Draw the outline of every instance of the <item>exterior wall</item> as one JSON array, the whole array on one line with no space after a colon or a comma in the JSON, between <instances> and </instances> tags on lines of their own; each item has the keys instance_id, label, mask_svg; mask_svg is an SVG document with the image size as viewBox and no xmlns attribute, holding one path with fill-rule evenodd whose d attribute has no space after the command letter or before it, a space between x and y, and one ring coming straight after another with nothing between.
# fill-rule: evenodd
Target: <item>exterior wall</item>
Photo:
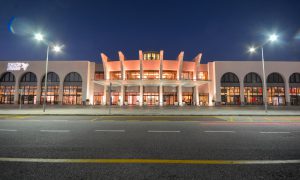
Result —
<instances>
[{"instance_id":1,"label":"exterior wall","mask_svg":"<svg viewBox=\"0 0 300 180\"><path fill-rule=\"evenodd\" d=\"M140 64L139 60L127 60L125 61L124 62L124 70L139 70L140 68Z\"/></svg>"},{"instance_id":2,"label":"exterior wall","mask_svg":"<svg viewBox=\"0 0 300 180\"><path fill-rule=\"evenodd\" d=\"M178 65L178 61L174 60L163 60L163 70L172 70L177 71Z\"/></svg>"},{"instance_id":3,"label":"exterior wall","mask_svg":"<svg viewBox=\"0 0 300 180\"><path fill-rule=\"evenodd\" d=\"M144 72L146 70L160 70L160 61L158 60L144 60L143 63L143 68Z\"/></svg>"},{"instance_id":4,"label":"exterior wall","mask_svg":"<svg viewBox=\"0 0 300 180\"><path fill-rule=\"evenodd\" d=\"M216 102L219 103L221 102L221 94L220 90L221 84L221 79L224 73L231 72L237 75L239 79L241 90L240 88L241 95L243 94L244 90L243 84L244 78L248 73L253 72L257 73L263 81L262 70L262 62L260 61L214 61L216 62L209 63L209 67L212 63L215 67L216 68L212 68L214 72L213 74L215 75L215 80L213 80L213 87L215 84L216 93L217 97L216 98ZM265 65L266 77L267 80L268 75L274 72L278 73L283 77L285 85L285 95L287 103L290 103L289 96L289 76L296 72L299 72L300 63L298 62L269 61L265 61ZM244 98L241 98L242 103L244 100ZM210 93L214 93L213 91Z\"/></svg>"},{"instance_id":5,"label":"exterior wall","mask_svg":"<svg viewBox=\"0 0 300 180\"><path fill-rule=\"evenodd\" d=\"M231 72L237 75L240 83L240 100L242 105L244 102L244 77L251 72L257 73L263 81L262 70L262 66L261 61L216 61L205 64L200 64L201 54L196 57L193 61L183 61L183 52L180 53L177 60L165 60L161 59L157 60L126 60L123 54L119 51L120 61L109 61L106 55L102 54L103 59L103 64L98 64L88 61L49 61L48 72L55 72L60 77L59 96L59 102L62 103L63 97L63 83L65 78L68 73L73 72L79 73L82 79L82 100L84 105L87 99L89 99L89 104L94 104L94 94L99 92L103 94L102 105L107 104L109 95L107 94L110 83L120 94L119 105L124 105L125 94L125 90L131 87L139 90L139 105L144 105L143 98L143 92L147 93L149 87L158 89L159 95L158 104L162 105L165 103L163 99L163 93L168 92L168 88L176 89L177 97L176 104L183 105L182 93L193 92L193 105L199 105L199 95L208 94L208 105L211 106L221 104L221 78L226 72ZM27 72L33 72L37 77L37 104L41 103L40 102L42 78L45 73L45 61L0 61L0 76L6 72L12 72L16 78L15 88L16 92L18 91L21 77ZM167 70L171 70L179 72L186 71L192 71L194 74L194 78L190 80L181 80L177 72L177 79L163 79L160 73L160 79L149 80L145 79L125 80L125 72L128 70L158 70L162 71ZM285 96L287 104L290 104L289 85L289 77L294 73L299 73L300 62L274 61L265 61L266 75L266 80L268 75L274 72L278 73L283 77L285 85ZM22 62L30 64L26 70L12 71L7 71L7 63ZM120 80L110 80L109 73L112 71L121 71L123 78ZM208 80L199 80L195 78L197 73L203 71L208 71ZM94 76L96 72L104 72L107 79L95 81ZM18 92L14 97L15 104L18 102ZM160 57L163 58L163 53L161 50Z\"/></svg>"},{"instance_id":6,"label":"exterior wall","mask_svg":"<svg viewBox=\"0 0 300 180\"><path fill-rule=\"evenodd\" d=\"M85 104L86 99L90 98L90 94L94 92L89 88L92 87L95 69L95 63L87 61L49 61L48 68L48 72L54 72L58 75L60 80L59 97L59 102L62 103L63 87L63 82L67 74L71 72L75 72L79 73L82 79L82 99ZM14 74L16 82L16 92L18 92L19 84L21 78L25 73L30 72L34 73L37 77L37 104L39 104L41 92L41 84L42 79L45 74L45 61L0 61L0 76L6 72L10 72ZM28 68L24 71L23 69L18 71L7 71L7 64L16 62L21 62L29 64ZM19 102L18 101L18 95L15 96L15 103Z\"/></svg>"},{"instance_id":7,"label":"exterior wall","mask_svg":"<svg viewBox=\"0 0 300 180\"><path fill-rule=\"evenodd\" d=\"M195 63L193 62L183 62L182 72L183 71L194 71Z\"/></svg>"}]
</instances>

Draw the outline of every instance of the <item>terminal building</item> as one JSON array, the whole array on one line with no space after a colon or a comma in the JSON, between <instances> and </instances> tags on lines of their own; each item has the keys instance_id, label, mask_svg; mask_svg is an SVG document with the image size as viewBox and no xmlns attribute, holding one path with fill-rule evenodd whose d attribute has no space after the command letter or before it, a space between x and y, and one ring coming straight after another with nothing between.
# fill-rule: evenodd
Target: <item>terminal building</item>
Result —
<instances>
[{"instance_id":1,"label":"terminal building","mask_svg":"<svg viewBox=\"0 0 300 180\"><path fill-rule=\"evenodd\" d=\"M264 101L262 67L261 61L212 61L201 65L201 53L191 60L184 60L184 52L180 52L177 59L164 59L164 51L154 52L144 52L140 50L138 54L138 59L126 59L122 52L118 52L119 60L112 60L105 54L101 53L102 64L89 61L49 61L47 80L47 91L45 91L45 61L0 61L0 104L42 104L45 96L47 104L78 105L92 105L141 106L194 106L237 105L263 105ZM300 62L292 61L265 61L267 89L267 104L275 106L300 105Z\"/></svg>"}]
</instances>

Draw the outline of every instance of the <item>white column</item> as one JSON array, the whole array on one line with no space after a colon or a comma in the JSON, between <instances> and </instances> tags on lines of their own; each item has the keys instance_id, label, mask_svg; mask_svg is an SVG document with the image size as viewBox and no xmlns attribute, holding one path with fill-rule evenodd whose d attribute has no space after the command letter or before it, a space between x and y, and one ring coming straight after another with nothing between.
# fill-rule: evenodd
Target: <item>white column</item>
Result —
<instances>
[{"instance_id":1,"label":"white column","mask_svg":"<svg viewBox=\"0 0 300 180\"><path fill-rule=\"evenodd\" d=\"M106 105L107 97L107 85L104 85L103 97L102 101L103 99L102 104L102 105Z\"/></svg>"},{"instance_id":2,"label":"white column","mask_svg":"<svg viewBox=\"0 0 300 180\"><path fill-rule=\"evenodd\" d=\"M20 82L18 81L15 82L15 87L14 100L14 104L18 104L19 96L20 92L19 91L20 84L19 86Z\"/></svg>"},{"instance_id":3,"label":"white column","mask_svg":"<svg viewBox=\"0 0 300 180\"><path fill-rule=\"evenodd\" d=\"M286 105L289 105L287 106L291 105L290 99L290 95L289 91L290 93L289 88L289 82L285 82L285 93Z\"/></svg>"},{"instance_id":4,"label":"white column","mask_svg":"<svg viewBox=\"0 0 300 180\"><path fill-rule=\"evenodd\" d=\"M143 99L143 85L140 85L140 99L139 100L140 106L143 106L143 102L144 104Z\"/></svg>"},{"instance_id":5,"label":"white column","mask_svg":"<svg viewBox=\"0 0 300 180\"><path fill-rule=\"evenodd\" d=\"M160 84L159 89L159 105L162 106L163 106L163 88L162 84Z\"/></svg>"},{"instance_id":6,"label":"white column","mask_svg":"<svg viewBox=\"0 0 300 180\"><path fill-rule=\"evenodd\" d=\"M180 84L178 87L178 100L179 106L180 106L184 105L182 103L182 87Z\"/></svg>"},{"instance_id":7,"label":"white column","mask_svg":"<svg viewBox=\"0 0 300 180\"><path fill-rule=\"evenodd\" d=\"M120 98L120 106L123 106L124 104L124 86L122 83L121 88L121 90L120 95L121 93Z\"/></svg>"},{"instance_id":8,"label":"white column","mask_svg":"<svg viewBox=\"0 0 300 180\"><path fill-rule=\"evenodd\" d=\"M40 88L42 88L42 84L40 80L37 82L37 88L36 92L37 90L36 95L36 104L40 104L41 97L42 93L42 89ZM45 91L46 93L46 90Z\"/></svg>"},{"instance_id":9,"label":"white column","mask_svg":"<svg viewBox=\"0 0 300 180\"><path fill-rule=\"evenodd\" d=\"M242 82L240 82L240 100L242 107L245 103L244 100L244 83Z\"/></svg>"},{"instance_id":10,"label":"white column","mask_svg":"<svg viewBox=\"0 0 300 180\"><path fill-rule=\"evenodd\" d=\"M196 85L194 88L195 99L196 101L196 106L199 106L199 92L198 88L200 88Z\"/></svg>"},{"instance_id":11,"label":"white column","mask_svg":"<svg viewBox=\"0 0 300 180\"><path fill-rule=\"evenodd\" d=\"M63 103L63 83L65 82L61 81L60 80L59 87L59 100L58 100L60 105L64 104Z\"/></svg>"}]
</instances>

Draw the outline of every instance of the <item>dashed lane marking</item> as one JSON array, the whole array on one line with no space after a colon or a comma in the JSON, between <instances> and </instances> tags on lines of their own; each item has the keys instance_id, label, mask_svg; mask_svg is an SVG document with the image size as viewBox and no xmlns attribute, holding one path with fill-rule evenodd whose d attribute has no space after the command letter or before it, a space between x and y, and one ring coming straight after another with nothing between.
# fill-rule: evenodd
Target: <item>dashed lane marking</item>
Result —
<instances>
[{"instance_id":1,"label":"dashed lane marking","mask_svg":"<svg viewBox=\"0 0 300 180\"><path fill-rule=\"evenodd\" d=\"M288 134L292 132L290 132L259 132L262 134Z\"/></svg>"},{"instance_id":2,"label":"dashed lane marking","mask_svg":"<svg viewBox=\"0 0 300 180\"><path fill-rule=\"evenodd\" d=\"M182 131L169 131L155 130L149 130L146 132L153 133L179 133Z\"/></svg>"},{"instance_id":3,"label":"dashed lane marking","mask_svg":"<svg viewBox=\"0 0 300 180\"><path fill-rule=\"evenodd\" d=\"M125 130L94 130L97 132L125 132Z\"/></svg>"},{"instance_id":4,"label":"dashed lane marking","mask_svg":"<svg viewBox=\"0 0 300 180\"><path fill-rule=\"evenodd\" d=\"M235 133L235 131L205 131L203 132L210 133Z\"/></svg>"},{"instance_id":5,"label":"dashed lane marking","mask_svg":"<svg viewBox=\"0 0 300 180\"><path fill-rule=\"evenodd\" d=\"M44 132L57 133L67 133L71 131L69 130L40 130L40 132Z\"/></svg>"},{"instance_id":6,"label":"dashed lane marking","mask_svg":"<svg viewBox=\"0 0 300 180\"><path fill-rule=\"evenodd\" d=\"M0 131L7 132L16 132L18 130L12 129L0 129Z\"/></svg>"},{"instance_id":7,"label":"dashed lane marking","mask_svg":"<svg viewBox=\"0 0 300 180\"><path fill-rule=\"evenodd\" d=\"M0 162L11 162L34 163L59 163L80 164L78 163L85 164L193 164L216 165L233 165L237 164L241 165L260 164L300 164L300 159L292 160L188 160L190 159L186 160L178 159L180 160L170 159L55 159L33 158L10 158L2 157L1 159L0 157Z\"/></svg>"}]
</instances>

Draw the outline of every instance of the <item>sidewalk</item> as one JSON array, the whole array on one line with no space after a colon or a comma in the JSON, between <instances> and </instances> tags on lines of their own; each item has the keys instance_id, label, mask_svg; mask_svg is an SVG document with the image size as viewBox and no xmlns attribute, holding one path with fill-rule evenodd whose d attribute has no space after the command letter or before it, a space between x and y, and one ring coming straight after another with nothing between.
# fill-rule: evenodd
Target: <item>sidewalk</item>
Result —
<instances>
[{"instance_id":1,"label":"sidewalk","mask_svg":"<svg viewBox=\"0 0 300 180\"><path fill-rule=\"evenodd\" d=\"M42 106L37 105L31 106L23 106L21 110L17 105L0 105L0 115L52 115L75 116L91 116L98 115L102 116L109 115L140 116L156 116L186 116L190 115L199 116L266 116L264 115L273 116L300 116L300 106L296 107L287 106L279 107L269 107L268 112L266 113L263 106L246 106L242 107L238 106L207 107L193 107L195 106L187 107L141 107L137 106L117 107L91 106L72 106L50 105L46 107L46 112L43 112Z\"/></svg>"}]
</instances>

